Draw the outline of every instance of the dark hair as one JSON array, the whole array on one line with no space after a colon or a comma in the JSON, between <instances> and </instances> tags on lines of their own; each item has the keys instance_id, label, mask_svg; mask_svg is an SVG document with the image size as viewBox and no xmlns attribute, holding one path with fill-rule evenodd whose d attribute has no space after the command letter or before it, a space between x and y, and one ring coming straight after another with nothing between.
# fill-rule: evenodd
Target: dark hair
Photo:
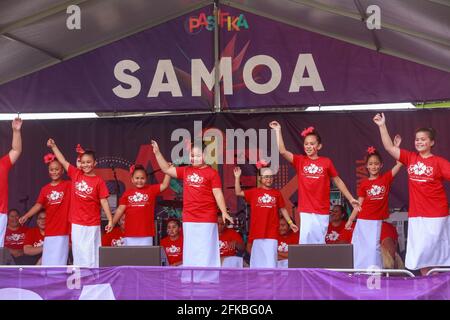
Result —
<instances>
[{"instance_id":1,"label":"dark hair","mask_svg":"<svg viewBox=\"0 0 450 320\"><path fill-rule=\"evenodd\" d=\"M366 166L368 162L370 158L370 157L375 156L377 157L381 164L382 162L383 164L383 160L380 154L376 149L373 153L367 153L365 158L365 162Z\"/></svg>"},{"instance_id":2,"label":"dark hair","mask_svg":"<svg viewBox=\"0 0 450 320\"><path fill-rule=\"evenodd\" d=\"M148 176L148 174L144 166L139 164L137 164L137 166L136 164L132 173L132 176L134 176L134 173L137 171L142 171L144 172L146 177Z\"/></svg>"},{"instance_id":3,"label":"dark hair","mask_svg":"<svg viewBox=\"0 0 450 320\"><path fill-rule=\"evenodd\" d=\"M12 208L8 210L7 215L9 216L11 212L16 211L20 217L20 211L18 209Z\"/></svg>"},{"instance_id":4,"label":"dark hair","mask_svg":"<svg viewBox=\"0 0 450 320\"><path fill-rule=\"evenodd\" d=\"M181 228L181 224L180 220L179 220L175 218L170 218L169 220L168 218L167 225L171 222L173 222L180 228Z\"/></svg>"},{"instance_id":5,"label":"dark hair","mask_svg":"<svg viewBox=\"0 0 450 320\"><path fill-rule=\"evenodd\" d=\"M416 130L415 133L416 135L419 132L423 132L427 133L431 141L435 141L436 135L436 130L430 127L426 128L424 127Z\"/></svg>"},{"instance_id":6,"label":"dark hair","mask_svg":"<svg viewBox=\"0 0 450 320\"><path fill-rule=\"evenodd\" d=\"M317 130L315 129L310 133L306 134L306 135L307 136L303 137L303 141L307 138L305 137L311 136L311 135L316 137L317 140L320 145L321 143L321 137Z\"/></svg>"},{"instance_id":7,"label":"dark hair","mask_svg":"<svg viewBox=\"0 0 450 320\"><path fill-rule=\"evenodd\" d=\"M94 161L96 161L96 156L95 151L91 150L87 149L89 150L85 150L85 151L82 155L81 153L80 160L84 155L88 155L93 157Z\"/></svg>"}]
</instances>

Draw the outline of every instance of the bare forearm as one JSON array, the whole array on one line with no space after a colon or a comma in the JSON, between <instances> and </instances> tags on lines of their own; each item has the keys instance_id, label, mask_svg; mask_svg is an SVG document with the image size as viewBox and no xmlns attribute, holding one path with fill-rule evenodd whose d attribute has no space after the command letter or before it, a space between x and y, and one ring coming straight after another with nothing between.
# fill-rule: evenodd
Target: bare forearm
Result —
<instances>
[{"instance_id":1,"label":"bare forearm","mask_svg":"<svg viewBox=\"0 0 450 320\"><path fill-rule=\"evenodd\" d=\"M64 169L67 171L69 166L69 162L67 161L62 153L56 145L54 145L51 149L54 154L59 162L63 165Z\"/></svg>"},{"instance_id":2,"label":"bare forearm","mask_svg":"<svg viewBox=\"0 0 450 320\"><path fill-rule=\"evenodd\" d=\"M223 215L228 215L226 206L224 197L222 192L220 189L217 191L213 191L214 196L216 200L216 202L220 210Z\"/></svg>"},{"instance_id":3,"label":"bare forearm","mask_svg":"<svg viewBox=\"0 0 450 320\"><path fill-rule=\"evenodd\" d=\"M116 211L113 217L113 221L112 219L113 225L114 225L118 224L117 223L120 219L124 212L126 207L123 205L119 205L119 206Z\"/></svg>"},{"instance_id":4,"label":"bare forearm","mask_svg":"<svg viewBox=\"0 0 450 320\"><path fill-rule=\"evenodd\" d=\"M26 245L25 247L24 245L24 254L29 256L33 256L41 254L43 250L43 247L34 247L30 245Z\"/></svg>"},{"instance_id":5,"label":"bare forearm","mask_svg":"<svg viewBox=\"0 0 450 320\"><path fill-rule=\"evenodd\" d=\"M112 216L108 201L106 200L108 199L100 199L100 202L103 209L108 220L108 221L112 221Z\"/></svg>"},{"instance_id":6,"label":"bare forearm","mask_svg":"<svg viewBox=\"0 0 450 320\"><path fill-rule=\"evenodd\" d=\"M292 162L293 162L293 154L289 151L287 150L285 146L284 141L281 130L282 129L274 131L276 132L277 139L277 143L279 150L280 153L287 161Z\"/></svg>"},{"instance_id":7,"label":"bare forearm","mask_svg":"<svg viewBox=\"0 0 450 320\"><path fill-rule=\"evenodd\" d=\"M240 179L239 177L235 177L235 192L236 196L244 196L244 193L241 188L240 183Z\"/></svg>"},{"instance_id":8,"label":"bare forearm","mask_svg":"<svg viewBox=\"0 0 450 320\"><path fill-rule=\"evenodd\" d=\"M333 180L336 186L342 193L349 202L350 202L354 199L352 195L347 188L345 184L340 177L335 177Z\"/></svg>"},{"instance_id":9,"label":"bare forearm","mask_svg":"<svg viewBox=\"0 0 450 320\"><path fill-rule=\"evenodd\" d=\"M37 203L23 216L27 218L27 219L30 218L42 210L42 205L38 203Z\"/></svg>"}]
</instances>

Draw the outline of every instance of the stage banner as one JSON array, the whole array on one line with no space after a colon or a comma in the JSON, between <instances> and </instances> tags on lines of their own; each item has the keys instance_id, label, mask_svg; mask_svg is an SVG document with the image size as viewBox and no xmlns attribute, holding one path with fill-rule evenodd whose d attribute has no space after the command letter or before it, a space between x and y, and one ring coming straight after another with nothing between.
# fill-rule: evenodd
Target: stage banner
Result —
<instances>
[{"instance_id":1,"label":"stage banner","mask_svg":"<svg viewBox=\"0 0 450 320\"><path fill-rule=\"evenodd\" d=\"M450 100L450 73L428 67L298 28L226 6L220 6L217 20L219 27L219 58L218 65L221 90L221 109L273 108L326 105L437 101ZM215 20L211 5L180 17L6 84L0 86L0 112L66 112L199 111L212 110L214 103L214 85L216 75L214 65L214 36ZM85 28L80 32L90 32Z\"/></svg>"},{"instance_id":2,"label":"stage banner","mask_svg":"<svg viewBox=\"0 0 450 320\"><path fill-rule=\"evenodd\" d=\"M295 27L247 12L226 6L221 6L220 22L224 25L221 29L221 62L227 67L226 61L231 58L232 63L232 76L227 76L229 68L223 68L222 105L223 109L323 105L359 104L426 101L430 100L443 101L450 99L450 73L425 66Z\"/></svg>"},{"instance_id":3,"label":"stage banner","mask_svg":"<svg viewBox=\"0 0 450 320\"><path fill-rule=\"evenodd\" d=\"M352 275L320 269L257 269L150 267L121 267L89 269L69 267L65 268L18 268L6 267L0 269L0 300L235 300L405 300L446 300L450 299L450 274L442 274L430 277L411 278L406 276L396 277L383 277L374 272L366 275ZM188 312L176 309L169 312Z\"/></svg>"},{"instance_id":4,"label":"stage banner","mask_svg":"<svg viewBox=\"0 0 450 320\"><path fill-rule=\"evenodd\" d=\"M112 195L119 196L132 185L128 168L133 164L143 164L149 173L148 183L160 183L163 178L150 144L151 139L156 139L165 158L178 166L189 161L189 154L183 154L183 147L201 137L206 145L205 154L213 167L220 171L227 205L233 214L245 211L245 205L235 197L233 169L238 165L242 168L241 184L246 187L256 187L256 161L263 159L278 167L273 186L281 190L289 210L294 210L297 205L297 181L295 169L281 157L277 151L274 136L268 124L273 120L279 121L287 149L296 154L303 154L303 144L300 133L305 128L312 126L321 134L323 146L319 154L332 160L340 176L356 198L356 185L367 176L364 160L367 150L371 145L379 150L384 160L383 170L390 170L396 163L383 149L378 127L373 123L374 112L329 113L320 112L314 113L304 113L236 114L232 113L160 117L30 121L23 121L23 153L12 169L9 178L10 208L16 207L22 213L35 203L41 187L49 182L47 168L43 161L44 155L51 151L45 146L48 139L53 138L69 162L75 164L77 144L96 151L97 161L96 173L106 181ZM450 126L450 112L446 110L416 110L385 112L390 135L399 134L403 137L401 148L414 151L414 131L420 127L434 127L437 132L436 144L432 153L450 160ZM406 211L408 204L408 189L406 171L403 167L394 181L390 196L390 208L401 208ZM11 127L10 122L0 122L0 134L3 142L0 149L2 155L10 151ZM182 199L182 183L173 178L169 189L164 192L159 200ZM449 195L450 188L447 182L445 186Z\"/></svg>"},{"instance_id":5,"label":"stage banner","mask_svg":"<svg viewBox=\"0 0 450 320\"><path fill-rule=\"evenodd\" d=\"M200 90L193 92L191 81L199 78L207 70L211 71L214 65L213 54L213 32L207 32L193 35L189 30L189 16L201 14L212 17L212 5L149 29L24 77L0 86L0 112L91 112L193 110L211 111L213 101L213 93L209 90ZM213 77L210 77L209 85L213 85ZM84 28L78 32L90 32Z\"/></svg>"}]
</instances>

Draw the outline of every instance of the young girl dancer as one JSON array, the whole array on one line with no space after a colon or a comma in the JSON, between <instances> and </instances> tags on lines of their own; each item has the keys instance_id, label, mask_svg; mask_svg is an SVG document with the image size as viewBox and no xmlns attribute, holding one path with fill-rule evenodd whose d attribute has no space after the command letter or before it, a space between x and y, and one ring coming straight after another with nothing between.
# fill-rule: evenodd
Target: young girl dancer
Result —
<instances>
[{"instance_id":1,"label":"young girl dancer","mask_svg":"<svg viewBox=\"0 0 450 320\"><path fill-rule=\"evenodd\" d=\"M214 267L220 267L220 257L217 218L218 206L222 214L224 221L228 220L233 224L233 220L227 212L223 194L221 180L217 171L205 164L202 149L201 147L193 146L191 149L191 165L183 167L174 167L169 165L162 155L156 142L152 140L152 147L158 163L163 172L174 178L183 179L183 234L184 238L183 247L183 266Z\"/></svg>"},{"instance_id":2,"label":"young girl dancer","mask_svg":"<svg viewBox=\"0 0 450 320\"><path fill-rule=\"evenodd\" d=\"M96 163L95 153L87 149L82 155L80 161L80 169L77 169L66 160L53 139L49 139L47 143L47 147L51 148L57 159L68 173L68 175L71 179L71 203L69 217L70 215L72 242L72 250L74 261L74 265L84 267L98 267L99 263L99 248L101 243L100 222L100 207L103 208L108 220L108 224L105 229L109 233L112 228L112 217L110 208L107 200L109 193L105 183L101 178L95 175L94 170Z\"/></svg>"},{"instance_id":3,"label":"young girl dancer","mask_svg":"<svg viewBox=\"0 0 450 320\"><path fill-rule=\"evenodd\" d=\"M165 175L163 182L160 184L147 185L147 173L145 168L141 165L134 165L130 167L131 180L135 188L130 189L125 192L120 199L119 206L116 211L113 218L113 227L125 212L125 223L124 246L152 246L155 234L154 213L156 196L168 188L170 181L170 176Z\"/></svg>"},{"instance_id":4,"label":"young girl dancer","mask_svg":"<svg viewBox=\"0 0 450 320\"><path fill-rule=\"evenodd\" d=\"M300 219L300 231L299 244L324 244L329 222L330 198L330 178L347 199L354 207L359 208L359 203L351 194L344 183L339 176L332 162L329 158L319 156L318 153L322 148L321 138L318 132L312 127L305 129L301 134L304 140L304 149L306 156L294 154L286 150L281 131L281 126L277 121L273 121L268 125L275 130L280 154L290 163L293 165L297 173L298 181L298 195Z\"/></svg>"},{"instance_id":5,"label":"young girl dancer","mask_svg":"<svg viewBox=\"0 0 450 320\"><path fill-rule=\"evenodd\" d=\"M22 225L30 218L44 209L46 213L45 234L44 244L42 258L42 265L67 265L69 246L69 239L70 225L68 219L70 206L71 188L71 182L62 179L64 172L63 166L56 158L54 154L48 154L44 157L44 161L48 166L48 170L51 182L43 187L40 192L37 200L33 207L23 216L18 220Z\"/></svg>"},{"instance_id":6,"label":"young girl dancer","mask_svg":"<svg viewBox=\"0 0 450 320\"><path fill-rule=\"evenodd\" d=\"M17 118L12 121L12 129L13 133L12 140L12 147L9 153L0 158L0 248L3 248L8 221L8 175L10 170L15 163L18 159L22 151L22 143L21 132L22 120L19 118Z\"/></svg>"},{"instance_id":7,"label":"young girl dancer","mask_svg":"<svg viewBox=\"0 0 450 320\"><path fill-rule=\"evenodd\" d=\"M443 182L450 179L450 162L432 153L432 148L435 144L435 131L431 128L419 128L415 134L415 148L417 152L411 152L395 146L389 135L384 114L376 114L373 120L379 128L383 145L387 152L406 167L409 179L409 201L407 246L405 264L408 269L416 270L420 269L423 276L433 267L450 265L450 224L448 208L448 201L444 187Z\"/></svg>"},{"instance_id":8,"label":"young girl dancer","mask_svg":"<svg viewBox=\"0 0 450 320\"><path fill-rule=\"evenodd\" d=\"M279 210L294 232L298 232L298 227L294 224L285 208L285 203L280 191L272 188L273 180L273 171L269 168L265 167L259 168L259 181L262 186L244 191L241 188L240 183L241 169L237 166L234 170L235 180L235 192L237 196L244 197L251 207L250 226L249 241L253 243L251 251L250 264L250 268L277 268L277 262L278 237L279 229Z\"/></svg>"},{"instance_id":9,"label":"young girl dancer","mask_svg":"<svg viewBox=\"0 0 450 320\"><path fill-rule=\"evenodd\" d=\"M374 147L368 147L365 164L370 177L361 182L358 188L358 192L359 200L362 204L361 211L354 209L346 224L346 229L351 229L357 216L358 218L353 233L352 241L354 256L354 268L359 269L366 269L375 267L382 268L382 261L380 239L382 222L389 217L389 209L388 205L390 188L394 178L401 168L402 164L398 163L390 170L383 174L381 174L383 163L381 156Z\"/></svg>"}]
</instances>

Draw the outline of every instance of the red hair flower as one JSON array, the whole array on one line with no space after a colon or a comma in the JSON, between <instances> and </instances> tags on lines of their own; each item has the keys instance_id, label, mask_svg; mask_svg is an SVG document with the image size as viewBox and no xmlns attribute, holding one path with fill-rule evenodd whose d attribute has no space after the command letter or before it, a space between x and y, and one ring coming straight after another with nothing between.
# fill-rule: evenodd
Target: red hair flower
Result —
<instances>
[{"instance_id":1,"label":"red hair flower","mask_svg":"<svg viewBox=\"0 0 450 320\"><path fill-rule=\"evenodd\" d=\"M135 165L134 164L130 166L129 171L129 172L132 176L135 170Z\"/></svg>"},{"instance_id":2,"label":"red hair flower","mask_svg":"<svg viewBox=\"0 0 450 320\"><path fill-rule=\"evenodd\" d=\"M260 169L268 166L268 163L266 161L262 160L258 161L257 161L256 165L257 169Z\"/></svg>"},{"instance_id":3,"label":"red hair flower","mask_svg":"<svg viewBox=\"0 0 450 320\"><path fill-rule=\"evenodd\" d=\"M306 128L301 132L301 136L304 137L305 137L309 134L313 133L315 129L315 128L311 126L307 128Z\"/></svg>"},{"instance_id":4,"label":"red hair flower","mask_svg":"<svg viewBox=\"0 0 450 320\"><path fill-rule=\"evenodd\" d=\"M84 154L85 152L86 151L82 148L80 144L77 144L76 148L76 152L80 155Z\"/></svg>"},{"instance_id":5,"label":"red hair flower","mask_svg":"<svg viewBox=\"0 0 450 320\"><path fill-rule=\"evenodd\" d=\"M375 153L376 149L372 146L371 146L367 149L367 153L370 155Z\"/></svg>"},{"instance_id":6,"label":"red hair flower","mask_svg":"<svg viewBox=\"0 0 450 320\"><path fill-rule=\"evenodd\" d=\"M44 159L44 163L47 164L48 164L55 160L56 156L52 153L49 153L45 155L43 159Z\"/></svg>"}]
</instances>

